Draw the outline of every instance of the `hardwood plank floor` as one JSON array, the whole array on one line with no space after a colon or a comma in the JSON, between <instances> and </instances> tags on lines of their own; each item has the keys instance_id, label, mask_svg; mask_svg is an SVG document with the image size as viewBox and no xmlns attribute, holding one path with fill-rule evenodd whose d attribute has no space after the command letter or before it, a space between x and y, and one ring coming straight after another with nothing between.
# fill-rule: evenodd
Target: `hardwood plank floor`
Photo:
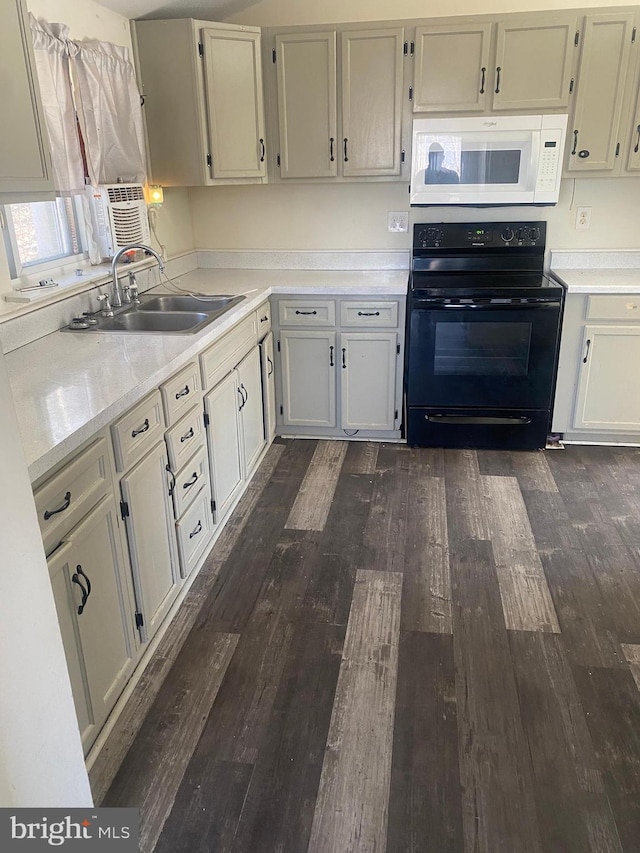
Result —
<instances>
[{"instance_id":1,"label":"hardwood plank floor","mask_svg":"<svg viewBox=\"0 0 640 853\"><path fill-rule=\"evenodd\" d=\"M90 774L96 803L140 807L143 853L494 853L640 853L640 451L633 448L576 447L539 453L427 449L363 442L276 441L257 472L132 695Z\"/></svg>"}]
</instances>

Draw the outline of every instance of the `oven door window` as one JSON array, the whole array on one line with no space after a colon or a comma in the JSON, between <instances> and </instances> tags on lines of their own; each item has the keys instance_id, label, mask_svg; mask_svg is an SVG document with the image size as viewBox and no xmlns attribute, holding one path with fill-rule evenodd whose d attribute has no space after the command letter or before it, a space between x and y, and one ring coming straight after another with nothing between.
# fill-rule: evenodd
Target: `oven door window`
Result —
<instances>
[{"instance_id":1,"label":"oven door window","mask_svg":"<svg viewBox=\"0 0 640 853\"><path fill-rule=\"evenodd\" d=\"M474 322L439 322L435 324L434 375L445 376L463 376L526 377L529 368L532 328L531 322Z\"/></svg>"}]
</instances>

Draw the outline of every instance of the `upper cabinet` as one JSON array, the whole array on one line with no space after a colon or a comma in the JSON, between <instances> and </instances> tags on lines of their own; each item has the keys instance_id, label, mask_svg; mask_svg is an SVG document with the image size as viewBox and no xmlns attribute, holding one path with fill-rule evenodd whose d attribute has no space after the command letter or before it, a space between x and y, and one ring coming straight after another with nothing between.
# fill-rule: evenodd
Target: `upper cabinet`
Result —
<instances>
[{"instance_id":1,"label":"upper cabinet","mask_svg":"<svg viewBox=\"0 0 640 853\"><path fill-rule=\"evenodd\" d=\"M273 59L275 66L275 84L272 88L272 125L276 130L279 148L275 157L277 176L281 178L400 178L402 169L402 133L404 54L404 31L402 27L378 29L279 32L273 35Z\"/></svg>"},{"instance_id":2,"label":"upper cabinet","mask_svg":"<svg viewBox=\"0 0 640 853\"><path fill-rule=\"evenodd\" d=\"M577 25L577 15L508 17L494 24L487 20L431 26L418 26L415 33L414 112L467 112L491 110L510 111L525 110L532 112L567 109L570 97Z\"/></svg>"},{"instance_id":3,"label":"upper cabinet","mask_svg":"<svg viewBox=\"0 0 640 853\"><path fill-rule=\"evenodd\" d=\"M144 107L152 181L168 186L198 186L222 183L262 183L266 178L266 150L260 44L260 29L182 19L134 22L134 39ZM167 55L172 58L170 72L167 67Z\"/></svg>"},{"instance_id":4,"label":"upper cabinet","mask_svg":"<svg viewBox=\"0 0 640 853\"><path fill-rule=\"evenodd\" d=\"M0 201L10 200L11 195L15 200L44 193L52 193L53 189L48 142L36 76L30 29L23 0L9 0L0 6L0 80L2 85L4 114L8 119L0 136Z\"/></svg>"}]
</instances>

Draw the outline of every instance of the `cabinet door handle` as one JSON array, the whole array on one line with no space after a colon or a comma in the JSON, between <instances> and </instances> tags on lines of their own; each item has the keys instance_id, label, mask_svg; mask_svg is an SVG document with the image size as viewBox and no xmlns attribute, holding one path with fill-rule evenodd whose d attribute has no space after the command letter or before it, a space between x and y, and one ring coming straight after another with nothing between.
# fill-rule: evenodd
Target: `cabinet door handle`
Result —
<instances>
[{"instance_id":1,"label":"cabinet door handle","mask_svg":"<svg viewBox=\"0 0 640 853\"><path fill-rule=\"evenodd\" d=\"M346 348L342 348L342 368L346 368Z\"/></svg>"},{"instance_id":2,"label":"cabinet door handle","mask_svg":"<svg viewBox=\"0 0 640 853\"><path fill-rule=\"evenodd\" d=\"M148 431L150 427L150 423L148 418L146 418L142 426L132 431L132 438L134 438L140 434L144 433Z\"/></svg>"},{"instance_id":3,"label":"cabinet door handle","mask_svg":"<svg viewBox=\"0 0 640 853\"><path fill-rule=\"evenodd\" d=\"M640 149L640 123L637 127L637 138L636 143L634 147L634 153L638 153Z\"/></svg>"},{"instance_id":4,"label":"cabinet door handle","mask_svg":"<svg viewBox=\"0 0 640 853\"><path fill-rule=\"evenodd\" d=\"M176 482L175 476L169 464L165 465L165 470L170 474L171 478L171 484L169 488L169 495L172 496L175 490Z\"/></svg>"},{"instance_id":5,"label":"cabinet door handle","mask_svg":"<svg viewBox=\"0 0 640 853\"><path fill-rule=\"evenodd\" d=\"M334 150L334 137L331 137L329 141L330 141L330 162L334 162L335 161Z\"/></svg>"},{"instance_id":6,"label":"cabinet door handle","mask_svg":"<svg viewBox=\"0 0 640 853\"><path fill-rule=\"evenodd\" d=\"M265 158L265 148L264 139L260 137L259 142L261 151L260 158L260 162L264 162Z\"/></svg>"},{"instance_id":7,"label":"cabinet door handle","mask_svg":"<svg viewBox=\"0 0 640 853\"><path fill-rule=\"evenodd\" d=\"M343 140L344 150L344 162L348 162L348 147L347 149L348 143L348 138L344 138Z\"/></svg>"},{"instance_id":8,"label":"cabinet door handle","mask_svg":"<svg viewBox=\"0 0 640 853\"><path fill-rule=\"evenodd\" d=\"M297 315L313 316L317 315L317 310L307 311L296 310L295 313Z\"/></svg>"},{"instance_id":9,"label":"cabinet door handle","mask_svg":"<svg viewBox=\"0 0 640 853\"><path fill-rule=\"evenodd\" d=\"M244 394L242 389L244 389L243 385L237 387L237 391L240 396L241 400L241 402L238 410L241 411L244 407L247 401L247 399Z\"/></svg>"},{"instance_id":10,"label":"cabinet door handle","mask_svg":"<svg viewBox=\"0 0 640 853\"><path fill-rule=\"evenodd\" d=\"M187 489L193 486L197 482L199 478L197 472L192 473L192 479L189 481L183 484L183 489Z\"/></svg>"},{"instance_id":11,"label":"cabinet door handle","mask_svg":"<svg viewBox=\"0 0 640 853\"><path fill-rule=\"evenodd\" d=\"M71 492L67 491L64 497L63 504L62 502L61 506L53 510L46 510L43 515L44 519L47 520L54 515L63 512L70 507L71 499Z\"/></svg>"},{"instance_id":12,"label":"cabinet door handle","mask_svg":"<svg viewBox=\"0 0 640 853\"><path fill-rule=\"evenodd\" d=\"M495 94L499 94L500 92L500 78L502 69L499 65L496 69L496 85Z\"/></svg>"},{"instance_id":13,"label":"cabinet door handle","mask_svg":"<svg viewBox=\"0 0 640 853\"><path fill-rule=\"evenodd\" d=\"M484 94L485 92L486 67L482 67L481 70L482 78L481 76L481 81L480 94Z\"/></svg>"},{"instance_id":14,"label":"cabinet door handle","mask_svg":"<svg viewBox=\"0 0 640 853\"><path fill-rule=\"evenodd\" d=\"M193 531L189 534L189 538L191 539L193 538L201 532L202 528L202 522L199 520L196 526Z\"/></svg>"},{"instance_id":15,"label":"cabinet door handle","mask_svg":"<svg viewBox=\"0 0 640 853\"><path fill-rule=\"evenodd\" d=\"M371 312L366 312L358 311L358 316L380 316L380 312L379 311Z\"/></svg>"},{"instance_id":16,"label":"cabinet door handle","mask_svg":"<svg viewBox=\"0 0 640 853\"><path fill-rule=\"evenodd\" d=\"M574 130L573 132L574 138L573 148L571 152L572 156L576 154L577 148L578 136L579 132L578 130Z\"/></svg>"},{"instance_id":17,"label":"cabinet door handle","mask_svg":"<svg viewBox=\"0 0 640 853\"><path fill-rule=\"evenodd\" d=\"M84 573L80 564L78 564L76 568L76 573L73 574L72 578L72 582L78 585L82 591L82 600L77 611L78 615L82 615L88 599L91 593L91 582L87 575ZM81 576L86 582L86 589L85 587L80 579Z\"/></svg>"},{"instance_id":18,"label":"cabinet door handle","mask_svg":"<svg viewBox=\"0 0 640 853\"><path fill-rule=\"evenodd\" d=\"M244 404L246 404L248 400L248 392L245 387L244 384L241 383L240 387L243 393L244 397Z\"/></svg>"},{"instance_id":19,"label":"cabinet door handle","mask_svg":"<svg viewBox=\"0 0 640 853\"><path fill-rule=\"evenodd\" d=\"M588 360L590 347L591 343L591 339L587 339L586 344L586 351L583 360L583 364L586 364Z\"/></svg>"},{"instance_id":20,"label":"cabinet door handle","mask_svg":"<svg viewBox=\"0 0 640 853\"><path fill-rule=\"evenodd\" d=\"M180 439L180 443L183 443L188 440L194 436L194 430L192 426Z\"/></svg>"},{"instance_id":21,"label":"cabinet door handle","mask_svg":"<svg viewBox=\"0 0 640 853\"><path fill-rule=\"evenodd\" d=\"M268 370L268 378L272 375L274 371L274 367L273 362L269 356L267 354Z\"/></svg>"},{"instance_id":22,"label":"cabinet door handle","mask_svg":"<svg viewBox=\"0 0 640 853\"><path fill-rule=\"evenodd\" d=\"M190 390L188 385L185 385L184 389L180 391L175 394L175 399L177 400L189 394Z\"/></svg>"},{"instance_id":23,"label":"cabinet door handle","mask_svg":"<svg viewBox=\"0 0 640 853\"><path fill-rule=\"evenodd\" d=\"M332 344L330 347L330 366L334 367L334 347Z\"/></svg>"}]
</instances>

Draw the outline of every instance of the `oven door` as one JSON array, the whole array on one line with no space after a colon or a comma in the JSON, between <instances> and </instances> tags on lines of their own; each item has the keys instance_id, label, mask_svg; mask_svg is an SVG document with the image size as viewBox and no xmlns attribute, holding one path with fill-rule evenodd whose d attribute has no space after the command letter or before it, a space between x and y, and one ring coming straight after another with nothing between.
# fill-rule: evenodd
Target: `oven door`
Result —
<instances>
[{"instance_id":1,"label":"oven door","mask_svg":"<svg viewBox=\"0 0 640 853\"><path fill-rule=\"evenodd\" d=\"M462 300L422 298L411 301L407 377L407 402L409 406L535 409L550 408L556 359L561 301L554 299L466 299Z\"/></svg>"}]
</instances>

